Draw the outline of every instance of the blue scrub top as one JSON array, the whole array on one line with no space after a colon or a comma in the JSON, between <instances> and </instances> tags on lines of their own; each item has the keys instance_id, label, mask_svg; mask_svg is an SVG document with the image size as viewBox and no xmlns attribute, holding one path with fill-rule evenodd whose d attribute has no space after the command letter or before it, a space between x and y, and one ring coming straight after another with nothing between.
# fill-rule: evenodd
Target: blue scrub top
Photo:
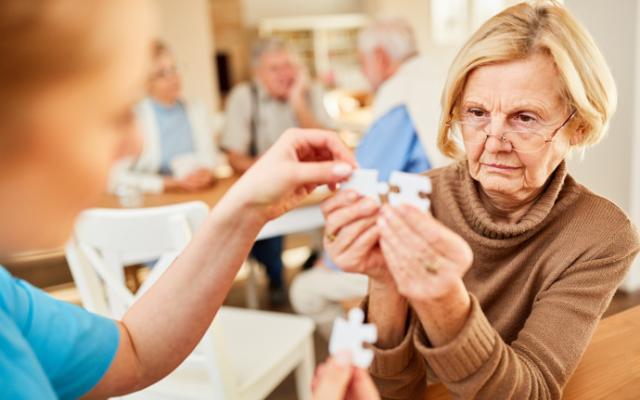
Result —
<instances>
[{"instance_id":1,"label":"blue scrub top","mask_svg":"<svg viewBox=\"0 0 640 400\"><path fill-rule=\"evenodd\" d=\"M12 277L4 268L0 267L0 399L76 399L90 391L104 376L115 356L119 342L119 331L115 321L93 314L77 306L54 299L42 291L23 281Z\"/></svg>"},{"instance_id":2,"label":"blue scrub top","mask_svg":"<svg viewBox=\"0 0 640 400\"><path fill-rule=\"evenodd\" d=\"M420 173L433 168L420 142L418 135L406 106L402 105L394 108L381 117L377 119L369 129L356 149L355 155L361 169L375 169L379 171L379 180L387 182L393 170L410 173ZM323 259L325 265L334 270L340 270L325 252Z\"/></svg>"}]
</instances>

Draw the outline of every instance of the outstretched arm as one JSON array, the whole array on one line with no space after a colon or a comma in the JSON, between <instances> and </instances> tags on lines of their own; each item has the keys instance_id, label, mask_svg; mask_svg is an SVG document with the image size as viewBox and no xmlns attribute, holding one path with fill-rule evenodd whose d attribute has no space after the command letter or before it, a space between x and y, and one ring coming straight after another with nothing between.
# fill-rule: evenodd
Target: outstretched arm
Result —
<instances>
[{"instance_id":1,"label":"outstretched arm","mask_svg":"<svg viewBox=\"0 0 640 400\"><path fill-rule=\"evenodd\" d=\"M236 274L261 228L267 221L280 215L293 207L317 186L323 184L333 185L348 178L355 163L354 158L332 132L293 130L285 133L281 138L240 180L214 208L205 223L187 247L149 292L133 305L119 324L121 339L114 361L101 382L89 393L88 397L107 397L139 390L161 379L178 366L193 350L210 325L230 288Z\"/></svg>"}]
</instances>

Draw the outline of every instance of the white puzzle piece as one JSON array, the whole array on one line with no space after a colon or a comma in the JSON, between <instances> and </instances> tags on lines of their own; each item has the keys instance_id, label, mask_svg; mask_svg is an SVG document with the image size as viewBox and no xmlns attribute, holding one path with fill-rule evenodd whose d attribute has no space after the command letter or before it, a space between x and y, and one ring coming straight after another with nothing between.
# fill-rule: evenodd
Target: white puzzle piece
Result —
<instances>
[{"instance_id":1,"label":"white puzzle piece","mask_svg":"<svg viewBox=\"0 0 640 400\"><path fill-rule=\"evenodd\" d=\"M429 178L423 175L411 174L397 171L393 171L390 177L389 184L391 188L396 188L396 190L390 190L388 197L389 204L392 206L398 206L404 204L412 205L425 213L430 207L430 202L426 195L431 193L431 183Z\"/></svg>"},{"instance_id":2,"label":"white puzzle piece","mask_svg":"<svg viewBox=\"0 0 640 400\"><path fill-rule=\"evenodd\" d=\"M348 181L340 186L340 190L345 190L350 189L364 196L372 198L377 204L380 204L380 199L378 191L378 176L379 174L377 170L365 169L357 169L352 174Z\"/></svg>"},{"instance_id":3,"label":"white puzzle piece","mask_svg":"<svg viewBox=\"0 0 640 400\"><path fill-rule=\"evenodd\" d=\"M371 324L364 324L364 312L359 308L352 308L348 314L348 321L343 318L339 317L335 320L333 327L329 345L329 351L332 356L342 351L349 351L352 357L352 362L355 366L365 369L369 367L373 359L373 351L363 348L363 343L367 343L374 344L377 340L377 329L375 325Z\"/></svg>"}]
</instances>

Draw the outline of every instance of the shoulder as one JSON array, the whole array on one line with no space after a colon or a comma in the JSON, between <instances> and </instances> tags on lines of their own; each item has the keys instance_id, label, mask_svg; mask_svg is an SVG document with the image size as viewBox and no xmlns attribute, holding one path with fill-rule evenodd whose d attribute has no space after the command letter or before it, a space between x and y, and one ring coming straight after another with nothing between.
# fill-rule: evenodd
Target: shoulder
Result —
<instances>
[{"instance_id":1,"label":"shoulder","mask_svg":"<svg viewBox=\"0 0 640 400\"><path fill-rule=\"evenodd\" d=\"M228 102L243 102L247 103L250 102L251 94L251 84L248 82L244 82L235 86L232 90L229 95Z\"/></svg>"},{"instance_id":2,"label":"shoulder","mask_svg":"<svg viewBox=\"0 0 640 400\"><path fill-rule=\"evenodd\" d=\"M640 247L640 236L636 227L630 219L626 212L612 201L594 192L575 181L572 177L568 175L566 184L568 190L574 190L577 195L572 203L563 211L563 221L566 225L566 229L573 229L578 233L590 237L589 243L596 248L600 248L602 253L612 255L637 251Z\"/></svg>"},{"instance_id":3,"label":"shoulder","mask_svg":"<svg viewBox=\"0 0 640 400\"><path fill-rule=\"evenodd\" d=\"M462 180L462 174L466 172L461 162L455 162L446 166L432 169L423 174L430 178L434 187L440 186L446 182L451 181L458 181Z\"/></svg>"},{"instance_id":4,"label":"shoulder","mask_svg":"<svg viewBox=\"0 0 640 400\"><path fill-rule=\"evenodd\" d=\"M373 123L371 129L374 130L378 130L382 129L387 130L391 126L398 128L404 127L413 131L415 130L413 124L409 111L405 105L398 105L377 118Z\"/></svg>"}]
</instances>

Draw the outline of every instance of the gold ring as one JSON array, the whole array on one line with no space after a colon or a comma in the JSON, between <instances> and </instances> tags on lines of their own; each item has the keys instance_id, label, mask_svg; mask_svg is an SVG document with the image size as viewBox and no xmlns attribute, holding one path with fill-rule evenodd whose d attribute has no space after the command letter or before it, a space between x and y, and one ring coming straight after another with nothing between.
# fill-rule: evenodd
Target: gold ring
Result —
<instances>
[{"instance_id":1,"label":"gold ring","mask_svg":"<svg viewBox=\"0 0 640 400\"><path fill-rule=\"evenodd\" d=\"M433 262L424 264L425 268L429 273L433 274L437 274L440 268L439 261L439 257L435 257L433 261Z\"/></svg>"},{"instance_id":2,"label":"gold ring","mask_svg":"<svg viewBox=\"0 0 640 400\"><path fill-rule=\"evenodd\" d=\"M426 271L434 275L438 273L439 269L439 268L434 265L430 264L427 264L425 267Z\"/></svg>"},{"instance_id":3,"label":"gold ring","mask_svg":"<svg viewBox=\"0 0 640 400\"><path fill-rule=\"evenodd\" d=\"M327 240L331 243L331 242L335 241L336 237L337 236L333 233L330 233L330 232L325 235Z\"/></svg>"}]
</instances>

